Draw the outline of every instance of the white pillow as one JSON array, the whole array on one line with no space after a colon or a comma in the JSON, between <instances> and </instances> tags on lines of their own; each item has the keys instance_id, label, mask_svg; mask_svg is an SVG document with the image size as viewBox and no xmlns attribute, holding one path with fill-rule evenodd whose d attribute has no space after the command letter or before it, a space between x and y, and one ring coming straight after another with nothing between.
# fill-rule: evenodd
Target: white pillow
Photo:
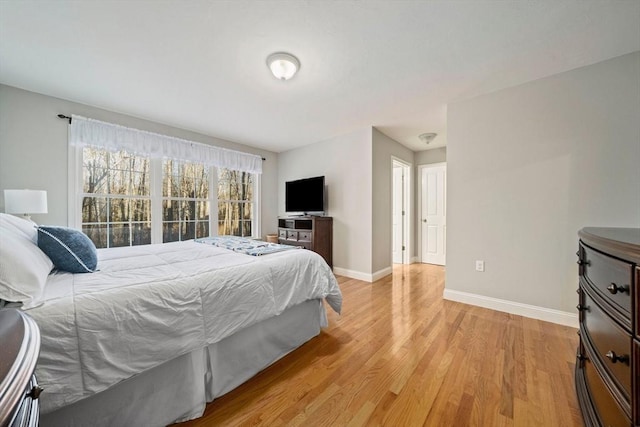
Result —
<instances>
[{"instance_id":1,"label":"white pillow","mask_svg":"<svg viewBox=\"0 0 640 427\"><path fill-rule=\"evenodd\" d=\"M0 228L7 229L15 232L19 232L23 234L34 243L37 244L37 230L36 225L34 222L12 215L8 214L0 213Z\"/></svg>"},{"instance_id":2,"label":"white pillow","mask_svg":"<svg viewBox=\"0 0 640 427\"><path fill-rule=\"evenodd\" d=\"M19 229L13 229L5 224L0 224L0 299L12 302L23 302L23 309L32 308L41 304L44 287L48 276L53 267L53 263L24 232Z\"/></svg>"}]
</instances>

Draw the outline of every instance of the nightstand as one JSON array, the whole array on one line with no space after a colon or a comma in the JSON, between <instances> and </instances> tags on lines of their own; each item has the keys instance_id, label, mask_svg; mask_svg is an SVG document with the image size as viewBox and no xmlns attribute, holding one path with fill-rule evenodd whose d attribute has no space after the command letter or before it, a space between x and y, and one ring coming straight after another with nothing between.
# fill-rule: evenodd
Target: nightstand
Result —
<instances>
[{"instance_id":1,"label":"nightstand","mask_svg":"<svg viewBox=\"0 0 640 427\"><path fill-rule=\"evenodd\" d=\"M22 426L37 426L39 419L39 405L38 398L42 390L37 383L34 372L40 349L40 332L34 320L22 311L8 308L0 310L0 374L0 427L9 426L13 427Z\"/></svg>"}]
</instances>

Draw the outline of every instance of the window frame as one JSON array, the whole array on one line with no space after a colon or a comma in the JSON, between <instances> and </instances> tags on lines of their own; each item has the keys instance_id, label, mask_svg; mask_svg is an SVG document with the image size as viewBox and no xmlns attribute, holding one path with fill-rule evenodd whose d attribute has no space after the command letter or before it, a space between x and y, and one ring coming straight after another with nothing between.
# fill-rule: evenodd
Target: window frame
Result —
<instances>
[{"instance_id":1,"label":"window frame","mask_svg":"<svg viewBox=\"0 0 640 427\"><path fill-rule=\"evenodd\" d=\"M219 206L220 202L234 204L234 203L241 204L251 204L251 226L252 236L249 236L249 238L254 238L254 230L255 222L253 218L255 217L256 211L253 200L227 199L216 199L217 208L216 213L218 213L220 209ZM255 189L256 185L255 180L258 174L253 174L253 185L252 192L254 195L256 194ZM216 169L218 179L219 177L220 170ZM240 221L245 223L247 220L241 218ZM219 228L219 221L216 221L216 227ZM251 174L250 172L238 171L238 172ZM233 170L228 168L222 168L220 169Z\"/></svg>"},{"instance_id":2,"label":"window frame","mask_svg":"<svg viewBox=\"0 0 640 427\"><path fill-rule=\"evenodd\" d=\"M82 230L82 201L85 195L83 191L83 146L68 145L68 173L67 222L69 227ZM162 214L162 205L163 201L162 188L163 171L162 167L163 159L149 156L150 162L150 190L151 208L151 244L163 243L162 225L163 221ZM214 166L207 166L209 174L209 212L209 236L218 236L218 168ZM253 183L252 218L252 234L249 238L256 239L261 237L261 173L252 173L254 179ZM101 150L112 151L102 147L96 147Z\"/></svg>"},{"instance_id":3,"label":"window frame","mask_svg":"<svg viewBox=\"0 0 640 427\"><path fill-rule=\"evenodd\" d=\"M209 236L195 236L195 238L208 237L213 235L211 231L212 223L212 214L211 210L214 205L216 198L213 193L215 188L211 185L216 182L212 178L212 172L216 171L216 167L203 165L208 175L209 196L207 199L195 197L191 198L180 196L164 196L163 192L164 174L164 162L167 160L171 160L176 162L180 165L185 164L196 164L196 162L175 159L161 158L163 159L158 159L160 166L159 174L160 176L158 180L152 178L154 183L159 185L157 193L160 200L159 213L159 225L160 229L158 239L159 242L164 243L163 228L163 224L170 222L165 220L163 210L163 202L166 200L176 200L180 202L193 200L196 203L206 201L209 203L209 217L208 221ZM152 217L152 235L154 231L153 226L154 226L153 215ZM181 224L180 217L177 223ZM196 225L199 222L204 222L206 221L196 221ZM156 173L159 169L155 169ZM152 216L154 212L152 208Z\"/></svg>"},{"instance_id":4,"label":"window frame","mask_svg":"<svg viewBox=\"0 0 640 427\"><path fill-rule=\"evenodd\" d=\"M149 205L149 216L151 216L151 182L149 182L148 189L148 193L143 195L135 194L124 194L108 192L85 193L83 180L84 174L84 162L82 158L82 148L78 173L81 177L79 181L79 188L83 190L78 196L78 203L80 207L80 224L77 226L84 231L84 225L105 224L105 235L107 247L120 247L133 246L131 243L135 241L135 229L137 224L145 225L149 225L149 244L151 241L151 221L133 221L130 216L127 221L109 221L110 211L113 205L113 200L127 200L128 202L139 201L148 201ZM82 222L83 214L83 205L86 198L101 199L107 203L106 210L106 215L107 221L103 223L99 221L92 223L86 223ZM112 230L124 225L127 225L129 245L113 245L112 236ZM110 173L121 169L113 169L109 166L111 163L111 157L119 152L107 150L102 150L106 153L107 169ZM151 174L151 160L149 157L132 154L127 152L127 154L134 156L139 159L144 159L148 161L148 175L150 180ZM109 183L109 178L107 178L107 188Z\"/></svg>"}]
</instances>

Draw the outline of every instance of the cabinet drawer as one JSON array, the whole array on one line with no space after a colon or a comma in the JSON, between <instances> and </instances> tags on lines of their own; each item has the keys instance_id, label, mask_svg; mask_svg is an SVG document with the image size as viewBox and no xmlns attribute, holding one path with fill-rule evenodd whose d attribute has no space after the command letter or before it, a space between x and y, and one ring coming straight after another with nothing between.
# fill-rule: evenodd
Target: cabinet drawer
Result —
<instances>
[{"instance_id":1,"label":"cabinet drawer","mask_svg":"<svg viewBox=\"0 0 640 427\"><path fill-rule=\"evenodd\" d=\"M594 352L600 363L595 363L602 365L613 382L622 393L627 402L630 403L631 389L631 335L612 320L607 315L591 298L588 293L584 291L584 306L581 329L586 333L587 347L592 346Z\"/></svg>"},{"instance_id":2,"label":"cabinet drawer","mask_svg":"<svg viewBox=\"0 0 640 427\"><path fill-rule=\"evenodd\" d=\"M37 427L39 420L39 401L31 397L30 394L32 390L38 388L38 384L35 376L33 374L26 391L24 399L21 402L19 406L15 411L13 421L8 425L11 427Z\"/></svg>"},{"instance_id":3,"label":"cabinet drawer","mask_svg":"<svg viewBox=\"0 0 640 427\"><path fill-rule=\"evenodd\" d=\"M288 241L287 244L289 245L302 247L303 248L312 250L310 242L296 241Z\"/></svg>"},{"instance_id":4,"label":"cabinet drawer","mask_svg":"<svg viewBox=\"0 0 640 427\"><path fill-rule=\"evenodd\" d=\"M301 231L299 232L298 233L298 240L303 241L311 241L311 232L307 231Z\"/></svg>"},{"instance_id":5,"label":"cabinet drawer","mask_svg":"<svg viewBox=\"0 0 640 427\"><path fill-rule=\"evenodd\" d=\"M278 232L278 237L284 239L286 239L287 235L287 230L283 229L279 229Z\"/></svg>"},{"instance_id":6,"label":"cabinet drawer","mask_svg":"<svg viewBox=\"0 0 640 427\"><path fill-rule=\"evenodd\" d=\"M626 318L630 328L631 324L631 304L632 264L624 262L603 254L586 246L583 246L584 255L583 262L582 275L586 279L586 283L598 293L606 302L610 304Z\"/></svg>"},{"instance_id":7,"label":"cabinet drawer","mask_svg":"<svg viewBox=\"0 0 640 427\"><path fill-rule=\"evenodd\" d=\"M297 241L298 239L298 232L296 231L287 230L286 233L286 239L288 240L292 240Z\"/></svg>"},{"instance_id":8,"label":"cabinet drawer","mask_svg":"<svg viewBox=\"0 0 640 427\"><path fill-rule=\"evenodd\" d=\"M636 266L635 271L635 280L634 287L632 291L634 295L635 301L635 338L640 340L640 266ZM638 376L640 376L640 370L636 371ZM639 409L638 415L640 418L640 407ZM640 379L638 382L640 389Z\"/></svg>"},{"instance_id":9,"label":"cabinet drawer","mask_svg":"<svg viewBox=\"0 0 640 427\"><path fill-rule=\"evenodd\" d=\"M640 393L640 341L634 340L633 347L633 358L635 366L635 373L636 378L634 386L635 388L635 392L634 396L633 403L635 407L634 409L636 424L640 424L640 397L639 399Z\"/></svg>"},{"instance_id":10,"label":"cabinet drawer","mask_svg":"<svg viewBox=\"0 0 640 427\"><path fill-rule=\"evenodd\" d=\"M631 426L631 421L609 392L605 384L592 363L590 359L591 355L587 351L587 360L584 361L583 367L587 386L591 400L598 416L603 426Z\"/></svg>"}]
</instances>

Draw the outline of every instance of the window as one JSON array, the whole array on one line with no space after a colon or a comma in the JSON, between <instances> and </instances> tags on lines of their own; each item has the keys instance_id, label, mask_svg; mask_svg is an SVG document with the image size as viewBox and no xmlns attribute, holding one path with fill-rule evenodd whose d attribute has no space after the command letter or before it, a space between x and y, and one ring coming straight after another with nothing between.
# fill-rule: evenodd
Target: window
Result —
<instances>
[{"instance_id":1,"label":"window","mask_svg":"<svg viewBox=\"0 0 640 427\"><path fill-rule=\"evenodd\" d=\"M91 147L83 147L77 163L82 165L80 188L80 206L73 205L80 213L80 224L82 229L99 248L179 241L209 236L213 234L244 236L257 235L256 213L258 174L209 166L199 163L169 159L155 159L123 151L113 151ZM218 212L212 212L210 207L218 205Z\"/></svg>"},{"instance_id":2,"label":"window","mask_svg":"<svg viewBox=\"0 0 640 427\"><path fill-rule=\"evenodd\" d=\"M135 245L151 243L151 218L150 173L150 160L144 157L136 156L125 151L111 152L90 147L83 147L82 175L83 179L82 202L82 229L98 248Z\"/></svg>"},{"instance_id":3,"label":"window","mask_svg":"<svg viewBox=\"0 0 640 427\"><path fill-rule=\"evenodd\" d=\"M259 236L260 177L263 160L260 156L82 117L73 114L69 121L69 177L68 222L71 227L81 228L99 248L179 241L219 234L231 234L241 236Z\"/></svg>"},{"instance_id":4,"label":"window","mask_svg":"<svg viewBox=\"0 0 640 427\"><path fill-rule=\"evenodd\" d=\"M218 169L218 235L252 236L253 208L253 199L254 178L251 173L226 169Z\"/></svg>"},{"instance_id":5,"label":"window","mask_svg":"<svg viewBox=\"0 0 640 427\"><path fill-rule=\"evenodd\" d=\"M210 181L209 176L209 168L201 164L165 159L162 166L163 176L162 194L163 200L162 226L163 236L163 242L169 242L209 236L210 205L209 196Z\"/></svg>"}]
</instances>

